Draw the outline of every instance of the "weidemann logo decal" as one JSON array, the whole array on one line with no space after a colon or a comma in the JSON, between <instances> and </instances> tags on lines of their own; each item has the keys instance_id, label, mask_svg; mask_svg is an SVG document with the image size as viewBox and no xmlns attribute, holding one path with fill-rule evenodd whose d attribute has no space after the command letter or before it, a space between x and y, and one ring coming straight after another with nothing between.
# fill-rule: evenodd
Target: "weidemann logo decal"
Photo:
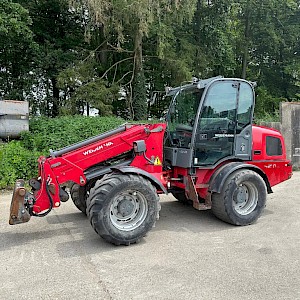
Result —
<instances>
[{"instance_id":1,"label":"weidemann logo decal","mask_svg":"<svg viewBox=\"0 0 300 300\"><path fill-rule=\"evenodd\" d=\"M104 149L105 148L107 148L113 145L113 142L108 142L106 143L105 143L101 145L100 145L93 149L89 149L89 150L83 152L83 155L89 155Z\"/></svg>"},{"instance_id":2,"label":"weidemann logo decal","mask_svg":"<svg viewBox=\"0 0 300 300\"><path fill-rule=\"evenodd\" d=\"M214 136L219 138L226 137L234 137L234 134L229 134L224 133L220 134L215 134Z\"/></svg>"}]
</instances>

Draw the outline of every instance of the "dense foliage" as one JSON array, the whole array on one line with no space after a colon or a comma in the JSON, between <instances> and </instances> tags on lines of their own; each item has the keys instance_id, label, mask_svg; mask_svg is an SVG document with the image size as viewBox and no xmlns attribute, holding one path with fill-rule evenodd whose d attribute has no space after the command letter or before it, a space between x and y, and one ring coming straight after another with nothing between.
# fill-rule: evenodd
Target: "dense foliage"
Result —
<instances>
[{"instance_id":1,"label":"dense foliage","mask_svg":"<svg viewBox=\"0 0 300 300\"><path fill-rule=\"evenodd\" d=\"M124 120L113 117L97 117L97 118L78 116L66 116L52 119L46 118L35 118L30 121L30 132L24 132L22 135L22 142L25 148L32 150L40 151L45 153L49 153L49 149L58 149L91 137L112 129L124 123Z\"/></svg>"},{"instance_id":2,"label":"dense foliage","mask_svg":"<svg viewBox=\"0 0 300 300\"><path fill-rule=\"evenodd\" d=\"M52 117L60 115L68 115L89 113L91 107L97 108L101 116L115 115L133 119L146 118L147 103L154 91L163 90L165 86L176 86L194 77L205 78L217 75L246 78L252 81L257 81L259 87L256 112L259 118L276 113L279 101L300 101L300 0L219 0L153 0L149 1L141 0L55 0L51 1L9 0L1 0L0 8L0 99L12 99L29 100L32 114ZM152 117L160 110L155 107L150 109Z\"/></svg>"},{"instance_id":3,"label":"dense foliage","mask_svg":"<svg viewBox=\"0 0 300 300\"><path fill-rule=\"evenodd\" d=\"M39 152L26 149L20 141L11 141L10 143L0 146L0 163L1 167L0 180L0 189L12 187L16 180L20 178L31 178L37 176L37 158L42 154Z\"/></svg>"},{"instance_id":4,"label":"dense foliage","mask_svg":"<svg viewBox=\"0 0 300 300\"><path fill-rule=\"evenodd\" d=\"M113 117L99 117L65 116L53 119L45 118L37 118L30 121L30 132L24 132L20 141L12 141L6 144L0 145L0 163L1 167L0 178L0 188L11 187L18 178L23 178L28 179L37 176L37 160L39 156L44 155L49 156L49 149L57 150L61 148L99 134L112 129L124 123L124 120Z\"/></svg>"}]
</instances>

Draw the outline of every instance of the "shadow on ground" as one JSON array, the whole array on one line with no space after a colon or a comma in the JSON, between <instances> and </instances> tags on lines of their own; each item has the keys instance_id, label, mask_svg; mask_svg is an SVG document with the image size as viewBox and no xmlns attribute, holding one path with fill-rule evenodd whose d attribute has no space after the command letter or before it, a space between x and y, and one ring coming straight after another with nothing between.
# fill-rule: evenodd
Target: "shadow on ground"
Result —
<instances>
[{"instance_id":1,"label":"shadow on ground","mask_svg":"<svg viewBox=\"0 0 300 300\"><path fill-rule=\"evenodd\" d=\"M40 245L42 241L53 239L53 243L56 243L57 252L61 256L66 258L80 255L87 252L90 254L116 250L120 248L106 242L98 236L91 226L87 218L83 213L76 211L74 206L74 212L66 213L53 212L44 219L46 219L42 226L37 230L36 222L33 227L31 223L16 226L22 226L15 231L10 228L7 232L2 232L0 239L0 251L6 251L12 248L20 246L25 246L30 243L36 243ZM183 204L177 201L165 201L161 203L160 218L151 232L161 232L162 235L165 232L187 232L207 234L222 231L235 230L240 228L223 222L215 217L210 210L206 211L199 211L194 209L191 205ZM265 210L264 215L272 214L273 211ZM61 242L55 240L56 237L62 240L68 240ZM145 239L142 239L139 244L146 243ZM131 247L137 247L140 245L131 245ZM37 222L43 220L35 220Z\"/></svg>"}]
</instances>

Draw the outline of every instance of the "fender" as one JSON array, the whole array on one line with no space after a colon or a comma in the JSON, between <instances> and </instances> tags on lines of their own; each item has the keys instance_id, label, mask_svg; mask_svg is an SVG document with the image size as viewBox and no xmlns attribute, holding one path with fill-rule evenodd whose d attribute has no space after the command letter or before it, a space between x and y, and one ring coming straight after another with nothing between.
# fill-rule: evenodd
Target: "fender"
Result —
<instances>
[{"instance_id":1,"label":"fender","mask_svg":"<svg viewBox=\"0 0 300 300\"><path fill-rule=\"evenodd\" d=\"M87 169L84 173L86 177L87 181L89 181L96 178L99 178L108 173L112 171L113 168L117 169L118 167L127 166L132 162L132 159L128 160L126 160L113 166L109 166L101 168L100 167Z\"/></svg>"},{"instance_id":2,"label":"fender","mask_svg":"<svg viewBox=\"0 0 300 300\"><path fill-rule=\"evenodd\" d=\"M150 173L147 173L149 172L143 170L136 167L128 166L119 166L115 167L111 167L111 170L115 170L125 174L128 173L134 174L138 174L144 177L145 177L151 181L151 183L164 192L164 194L168 194L167 190L166 189L161 182Z\"/></svg>"},{"instance_id":3,"label":"fender","mask_svg":"<svg viewBox=\"0 0 300 300\"><path fill-rule=\"evenodd\" d=\"M209 184L209 188L207 189L211 192L221 193L222 188L224 185L229 175L236 171L240 169L245 169L252 170L257 173L262 177L265 182L267 188L267 192L269 193L273 193L268 179L266 175L261 169L256 166L251 164L247 164L240 162L232 162L222 166L218 169L215 172L211 178Z\"/></svg>"}]
</instances>

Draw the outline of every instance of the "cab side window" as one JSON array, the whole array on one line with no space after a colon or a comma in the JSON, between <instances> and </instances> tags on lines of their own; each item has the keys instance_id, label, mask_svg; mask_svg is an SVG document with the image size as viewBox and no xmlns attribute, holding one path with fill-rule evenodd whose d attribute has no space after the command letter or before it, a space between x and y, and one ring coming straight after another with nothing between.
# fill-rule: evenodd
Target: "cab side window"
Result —
<instances>
[{"instance_id":1,"label":"cab side window","mask_svg":"<svg viewBox=\"0 0 300 300\"><path fill-rule=\"evenodd\" d=\"M268 156L278 156L282 155L282 144L280 139L276 137L268 136L266 138L266 152Z\"/></svg>"}]
</instances>

